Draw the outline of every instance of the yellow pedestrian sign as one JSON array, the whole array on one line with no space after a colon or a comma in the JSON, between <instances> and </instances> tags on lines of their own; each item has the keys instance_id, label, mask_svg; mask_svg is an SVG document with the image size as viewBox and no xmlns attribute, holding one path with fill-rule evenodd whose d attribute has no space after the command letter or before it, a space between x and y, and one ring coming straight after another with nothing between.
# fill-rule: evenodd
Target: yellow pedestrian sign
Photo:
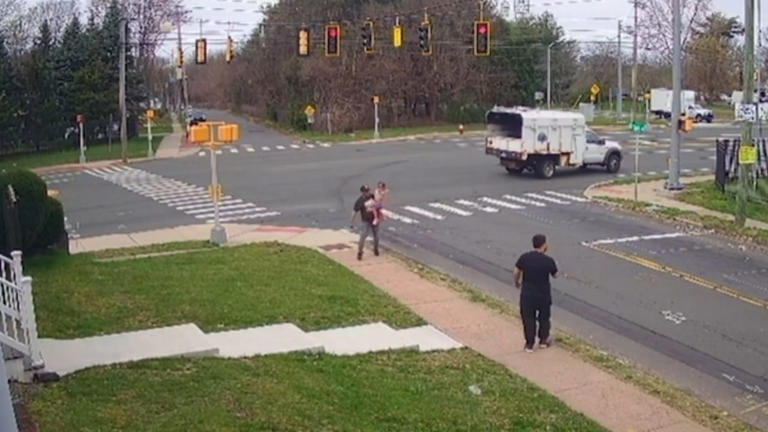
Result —
<instances>
[{"instance_id":1,"label":"yellow pedestrian sign","mask_svg":"<svg viewBox=\"0 0 768 432\"><path fill-rule=\"evenodd\" d=\"M591 94L594 96L595 96L600 93L600 89L601 90L598 84L593 84L590 89Z\"/></svg>"},{"instance_id":2,"label":"yellow pedestrian sign","mask_svg":"<svg viewBox=\"0 0 768 432\"><path fill-rule=\"evenodd\" d=\"M316 110L312 105L307 105L304 111L305 115L309 117L313 116L315 114Z\"/></svg>"},{"instance_id":3,"label":"yellow pedestrian sign","mask_svg":"<svg viewBox=\"0 0 768 432\"><path fill-rule=\"evenodd\" d=\"M753 164L757 163L757 147L753 145L742 145L739 150L739 163L744 165Z\"/></svg>"}]
</instances>

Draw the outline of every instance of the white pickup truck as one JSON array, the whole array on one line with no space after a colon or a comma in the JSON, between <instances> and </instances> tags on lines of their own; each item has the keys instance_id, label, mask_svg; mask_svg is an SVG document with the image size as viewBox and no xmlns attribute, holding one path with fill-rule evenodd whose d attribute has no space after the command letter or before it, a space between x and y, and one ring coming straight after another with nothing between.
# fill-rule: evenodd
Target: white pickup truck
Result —
<instances>
[{"instance_id":1,"label":"white pickup truck","mask_svg":"<svg viewBox=\"0 0 768 432\"><path fill-rule=\"evenodd\" d=\"M511 173L520 173L526 170L532 170L541 178L551 178L558 167L578 167L601 166L611 173L618 173L623 159L620 144L603 139L586 127L584 116L579 113L559 111L548 111L525 108L509 108L496 106L486 114L487 127L485 153L499 159L501 165Z\"/></svg>"}]
</instances>

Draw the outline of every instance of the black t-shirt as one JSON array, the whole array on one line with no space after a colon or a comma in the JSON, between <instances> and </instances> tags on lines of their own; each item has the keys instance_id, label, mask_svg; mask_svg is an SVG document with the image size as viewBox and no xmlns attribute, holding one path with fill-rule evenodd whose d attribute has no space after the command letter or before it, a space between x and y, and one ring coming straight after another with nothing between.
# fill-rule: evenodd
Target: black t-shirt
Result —
<instances>
[{"instance_id":1,"label":"black t-shirt","mask_svg":"<svg viewBox=\"0 0 768 432\"><path fill-rule=\"evenodd\" d=\"M363 222L368 223L373 223L374 218L374 214L366 208L366 202L373 198L369 196L360 196L355 203L353 210L356 212L360 212L361 218Z\"/></svg>"},{"instance_id":2,"label":"black t-shirt","mask_svg":"<svg viewBox=\"0 0 768 432\"><path fill-rule=\"evenodd\" d=\"M554 259L541 252L535 250L526 253L521 256L514 266L523 272L521 295L528 296L536 296L545 298L551 301L551 291L550 276L555 276L558 270Z\"/></svg>"}]
</instances>

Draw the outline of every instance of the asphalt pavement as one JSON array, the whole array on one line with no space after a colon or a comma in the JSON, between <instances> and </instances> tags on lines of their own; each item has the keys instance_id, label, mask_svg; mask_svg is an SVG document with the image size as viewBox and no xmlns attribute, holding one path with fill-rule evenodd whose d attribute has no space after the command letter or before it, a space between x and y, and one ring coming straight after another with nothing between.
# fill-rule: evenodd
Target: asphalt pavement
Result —
<instances>
[{"instance_id":1,"label":"asphalt pavement","mask_svg":"<svg viewBox=\"0 0 768 432\"><path fill-rule=\"evenodd\" d=\"M241 141L217 155L220 179L226 195L221 217L232 222L339 228L347 226L359 185L387 181L392 191L383 235L388 244L477 284L492 293L514 303L516 291L511 288L511 268L517 256L528 249L531 235L540 232L548 235L564 276L555 284L556 324L633 361L763 427L768 427L768 327L767 257L745 251L726 240L611 211L581 197L586 186L618 177L599 168L563 170L547 182L530 175L510 175L492 158L485 155L482 136L457 136L352 145L307 143L220 112L210 112L208 118L236 121L244 126ZM121 167L46 176L52 187L60 190L70 226L81 236L148 230L211 220L212 210L206 189L210 181L210 153L178 159L149 161ZM717 126L687 138L681 156L683 169L699 173L713 170L714 137L737 129ZM650 134L640 146L640 172L661 174L667 169L668 143ZM632 176L631 135L617 131L603 134L624 144L625 160L618 176ZM695 282L680 275L694 275L702 280ZM661 270L648 263L662 263Z\"/></svg>"}]
</instances>

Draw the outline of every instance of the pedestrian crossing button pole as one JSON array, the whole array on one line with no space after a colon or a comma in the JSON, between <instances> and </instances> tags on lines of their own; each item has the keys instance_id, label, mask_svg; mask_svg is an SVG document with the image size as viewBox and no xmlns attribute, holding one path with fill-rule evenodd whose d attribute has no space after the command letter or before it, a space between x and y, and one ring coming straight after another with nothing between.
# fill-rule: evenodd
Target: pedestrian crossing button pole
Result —
<instances>
[{"instance_id":1,"label":"pedestrian crossing button pole","mask_svg":"<svg viewBox=\"0 0 768 432\"><path fill-rule=\"evenodd\" d=\"M79 134L80 153L79 158L79 164L84 165L86 162L85 149L84 132L84 114L78 114L76 118L78 124Z\"/></svg>"}]
</instances>

